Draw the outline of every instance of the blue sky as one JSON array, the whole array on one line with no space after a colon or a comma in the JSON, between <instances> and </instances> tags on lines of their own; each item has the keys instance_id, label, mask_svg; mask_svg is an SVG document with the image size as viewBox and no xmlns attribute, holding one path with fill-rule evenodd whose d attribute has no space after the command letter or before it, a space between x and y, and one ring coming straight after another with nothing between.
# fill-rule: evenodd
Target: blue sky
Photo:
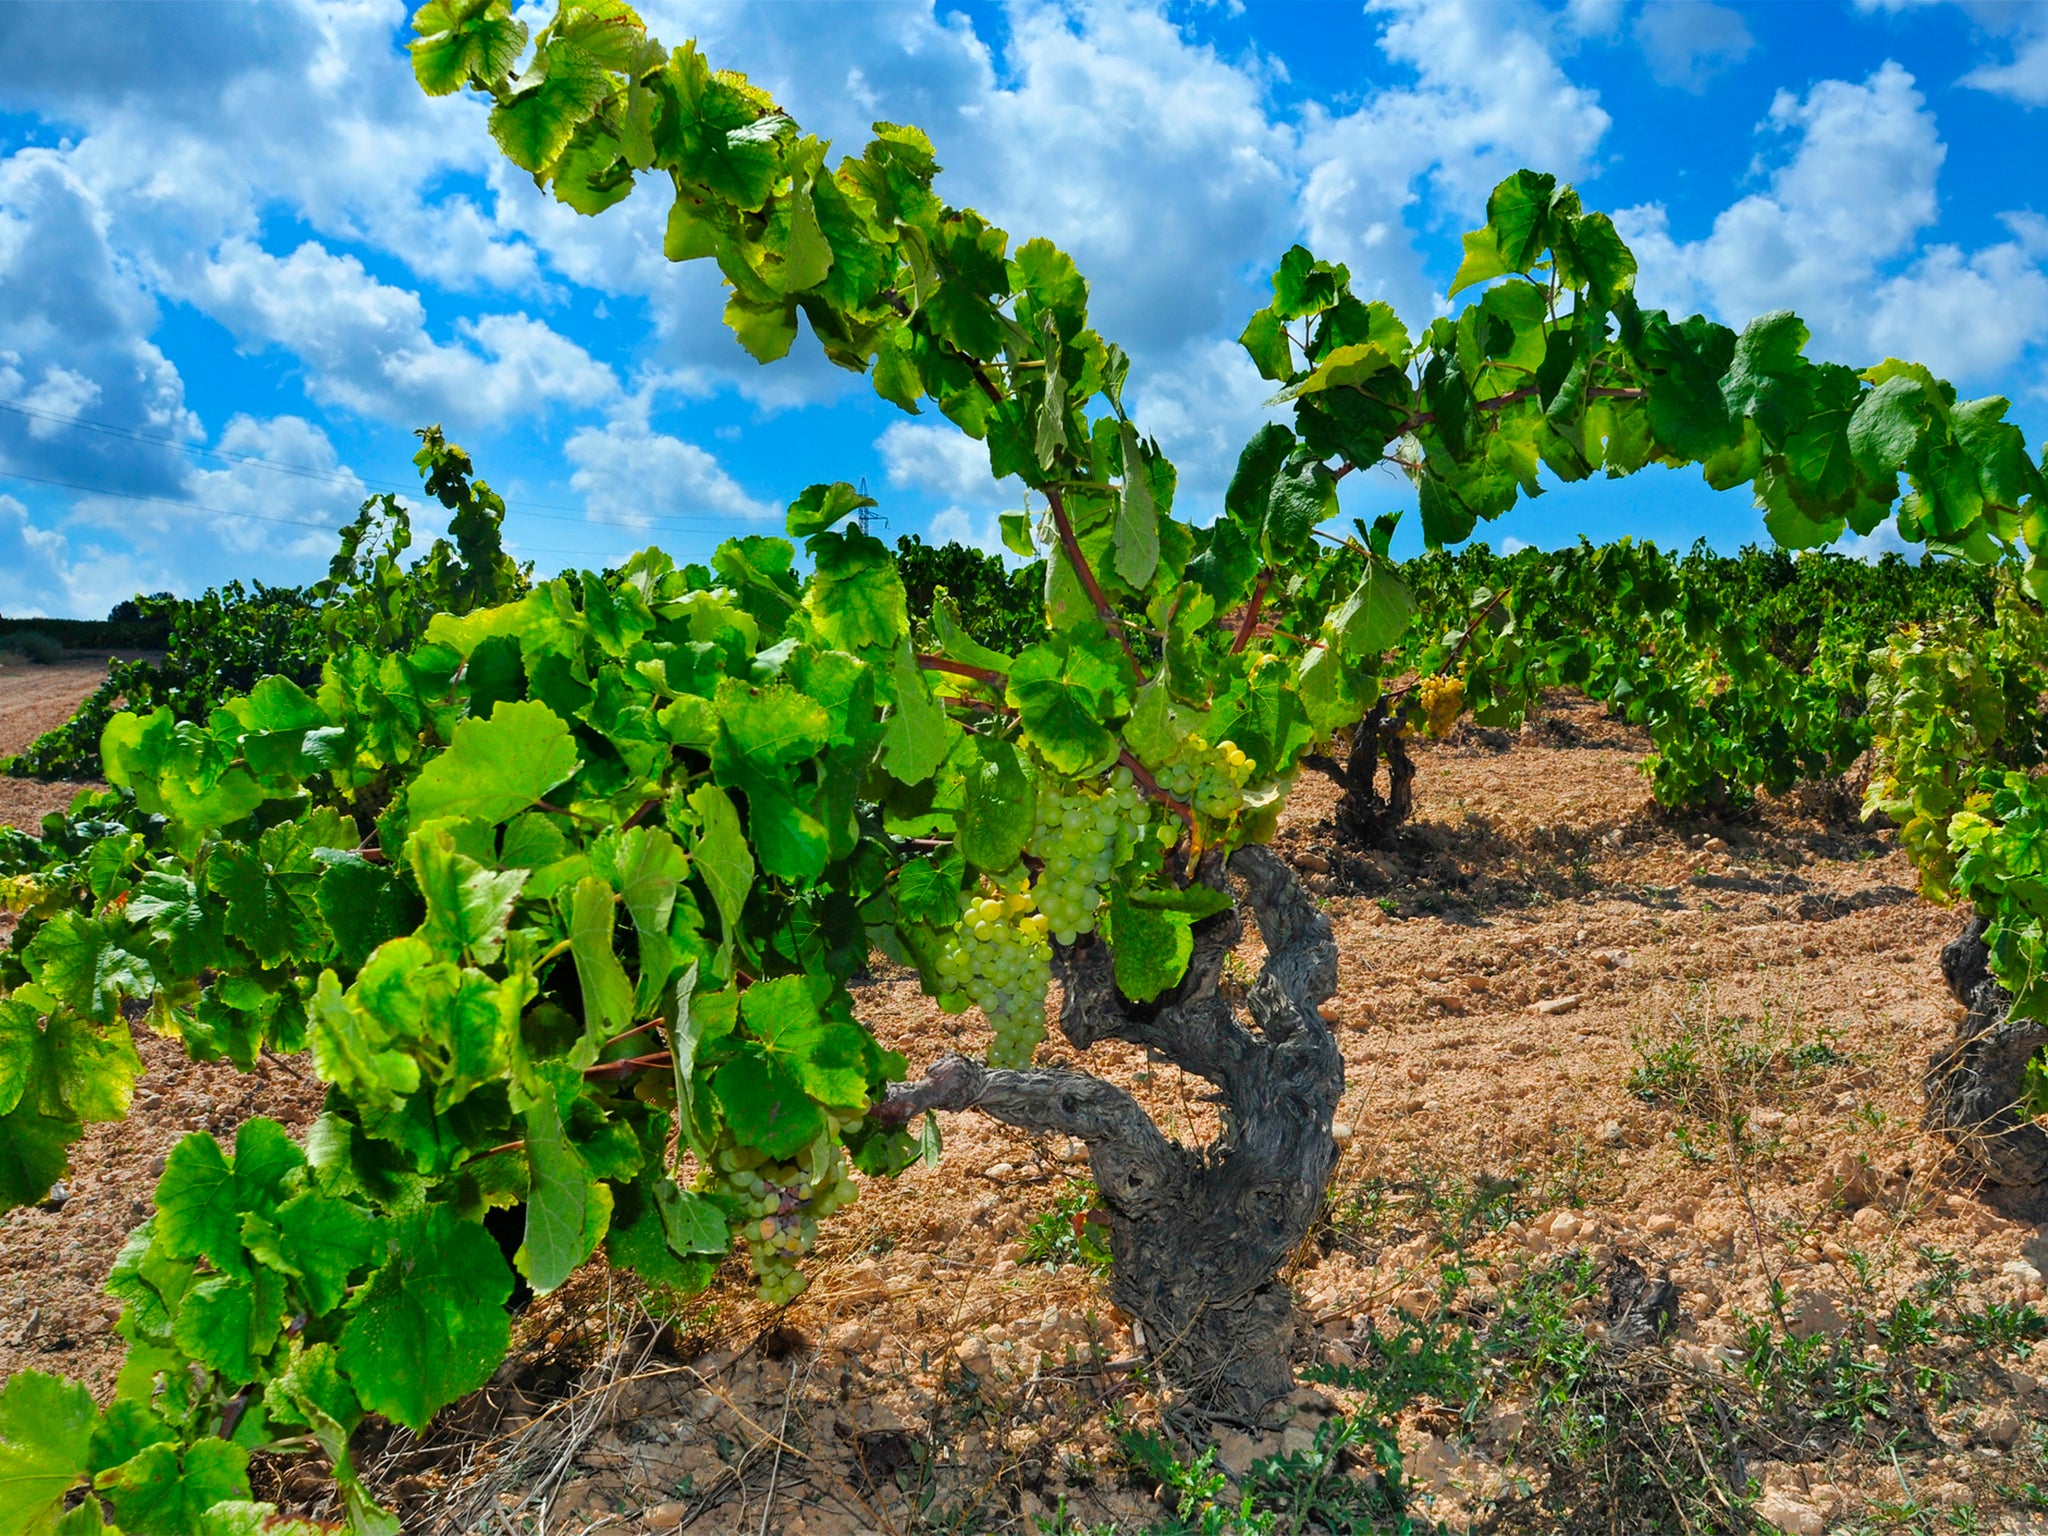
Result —
<instances>
[{"instance_id":1,"label":"blue sky","mask_svg":"<svg viewBox=\"0 0 2048 1536\"><path fill-rule=\"evenodd\" d=\"M658 192L590 221L552 203L492 151L478 101L421 97L409 78L404 7L371 0L0 7L0 613L96 615L136 589L192 591L234 577L301 582L323 571L335 528L370 490L413 488L411 428L439 420L511 503L510 542L543 569L604 564L649 541L691 559L734 532L777 531L781 505L815 479L867 480L889 531L989 543L1017 488L991 484L979 449L933 418L905 418L800 343L789 363L761 370L720 329L716 272L662 261ZM1299 239L1417 322L1434 312L1492 182L1522 164L1558 172L1615 218L1638 252L1646 301L1735 323L1780 306L1807 317L1816 354L1862 365L1892 354L1923 359L1972 394L2003 393L2038 444L2048 409L2048 4L1880 0L1732 5L1703 0L1239 5L677 4L642 9L657 37L687 38L773 89L802 124L855 153L873 119L919 122L939 144L948 198L1069 248L1092 280L1097 324L1132 351L1139 416L1181 466L1180 512L1205 522L1268 391L1232 343L1280 252ZM1732 548L1762 533L1748 499L1655 471L1543 497L1480 532L1498 542L1637 535ZM1397 479L1359 475L1345 484L1349 512L1407 505Z\"/></svg>"}]
</instances>

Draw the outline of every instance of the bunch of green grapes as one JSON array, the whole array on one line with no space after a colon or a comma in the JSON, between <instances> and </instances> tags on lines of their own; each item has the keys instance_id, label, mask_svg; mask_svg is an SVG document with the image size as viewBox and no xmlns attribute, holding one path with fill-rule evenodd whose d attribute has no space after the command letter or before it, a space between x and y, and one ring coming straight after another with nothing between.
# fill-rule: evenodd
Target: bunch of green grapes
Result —
<instances>
[{"instance_id":1,"label":"bunch of green grapes","mask_svg":"<svg viewBox=\"0 0 2048 1536\"><path fill-rule=\"evenodd\" d=\"M1242 807L1242 793L1253 772L1252 760L1229 739L1210 746L1201 736L1192 734L1184 738L1173 757L1154 769L1161 788L1207 817L1227 821L1233 819Z\"/></svg>"},{"instance_id":2,"label":"bunch of green grapes","mask_svg":"<svg viewBox=\"0 0 2048 1536\"><path fill-rule=\"evenodd\" d=\"M1045 1008L1050 979L1051 950L1047 941L1048 920L1029 891L962 897L962 919L948 934L936 964L944 992L964 995L979 1007L995 1033L987 1061L998 1068L1028 1066L1038 1042L1046 1036Z\"/></svg>"},{"instance_id":3,"label":"bunch of green grapes","mask_svg":"<svg viewBox=\"0 0 2048 1536\"><path fill-rule=\"evenodd\" d=\"M809 1283L797 1266L799 1258L813 1249L820 1220L857 1199L857 1188L850 1178L834 1135L814 1141L795 1161L777 1162L751 1146L729 1146L714 1154L713 1165L695 1183L699 1192L723 1194L743 1215L738 1232L746 1246L763 1300L779 1306L795 1299Z\"/></svg>"},{"instance_id":4,"label":"bunch of green grapes","mask_svg":"<svg viewBox=\"0 0 2048 1536\"><path fill-rule=\"evenodd\" d=\"M1130 770L1119 766L1100 789L1072 782L1062 786L1046 773L1040 775L1034 829L1027 847L1043 866L1031 890L1053 936L1064 945L1095 929L1104 888L1144 834L1151 820L1151 807L1140 795Z\"/></svg>"},{"instance_id":5,"label":"bunch of green grapes","mask_svg":"<svg viewBox=\"0 0 2048 1536\"><path fill-rule=\"evenodd\" d=\"M1431 737L1443 737L1456 723L1464 707L1464 684L1459 677L1431 676L1421 680L1418 691L1419 701L1425 713L1425 729Z\"/></svg>"}]
</instances>

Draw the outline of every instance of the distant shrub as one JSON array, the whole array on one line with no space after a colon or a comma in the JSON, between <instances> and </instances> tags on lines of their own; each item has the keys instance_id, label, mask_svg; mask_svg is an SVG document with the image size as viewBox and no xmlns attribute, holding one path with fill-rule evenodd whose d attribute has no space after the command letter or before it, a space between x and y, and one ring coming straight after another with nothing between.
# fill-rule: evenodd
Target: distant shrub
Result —
<instances>
[{"instance_id":1,"label":"distant shrub","mask_svg":"<svg viewBox=\"0 0 2048 1536\"><path fill-rule=\"evenodd\" d=\"M22 630L0 638L0 652L10 653L37 665L51 665L60 658L64 648L59 641L49 635L37 630Z\"/></svg>"}]
</instances>

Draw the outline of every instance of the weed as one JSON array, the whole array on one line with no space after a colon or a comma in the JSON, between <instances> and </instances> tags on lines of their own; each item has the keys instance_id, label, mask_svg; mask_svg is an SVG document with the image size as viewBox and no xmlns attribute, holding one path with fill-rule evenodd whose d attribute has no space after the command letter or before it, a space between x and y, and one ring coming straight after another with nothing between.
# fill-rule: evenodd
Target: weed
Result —
<instances>
[{"instance_id":1,"label":"weed","mask_svg":"<svg viewBox=\"0 0 2048 1536\"><path fill-rule=\"evenodd\" d=\"M1025 1258L1053 1270L1067 1264L1082 1264L1101 1272L1111 1265L1107 1228L1090 1217L1099 1205L1099 1191L1091 1179L1073 1179L1050 1209L1034 1220L1027 1229L1023 1241Z\"/></svg>"}]
</instances>

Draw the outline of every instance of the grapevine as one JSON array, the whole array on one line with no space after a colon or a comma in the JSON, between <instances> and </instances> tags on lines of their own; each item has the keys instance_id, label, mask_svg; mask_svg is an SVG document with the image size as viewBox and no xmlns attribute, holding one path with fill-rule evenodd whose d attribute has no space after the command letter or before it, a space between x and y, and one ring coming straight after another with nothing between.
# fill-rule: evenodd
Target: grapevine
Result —
<instances>
[{"instance_id":1,"label":"grapevine","mask_svg":"<svg viewBox=\"0 0 2048 1536\"><path fill-rule=\"evenodd\" d=\"M456 541L405 564L409 533L386 507L348 529L320 605L319 679L266 676L192 720L165 706L114 714L100 738L110 799L84 802L46 851L0 846L19 923L0 962L0 1201L42 1199L86 1124L120 1119L139 1069L127 1021L141 1012L203 1059L307 1050L330 1092L304 1148L265 1121L179 1144L113 1284L131 1354L113 1405L31 1372L0 1395L0 1466L20 1527L212 1534L246 1518L253 1447L322 1448L360 1531L392 1532L348 1464L349 1435L371 1413L414 1428L491 1377L507 1349L514 1269L543 1294L599 1256L654 1283L694 1290L743 1250L768 1301L793 1299L821 1219L914 1158L913 1117L969 1109L1087 1141L1112 1228L1111 1296L1161 1342L1160 1374L1212 1413L1252 1421L1291 1387L1285 1263L1321 1212L1343 1064L1321 1012L1337 977L1329 926L1263 842L1303 761L1337 733L1411 707L1384 684L1415 640L1432 650L1412 703L1445 729L1459 708L1508 709L1545 667L1710 723L1712 676L1779 712L1854 675L1852 658L1762 664L1739 621L1655 596L1659 561L1615 547L1557 562L1552 587L1495 583L1425 637L1385 519L1327 558L1311 553L1343 475L1393 459L1412 484L1427 544L1452 545L1537 491L1539 465L1566 480L1688 463L1755 492L1780 543L1811 548L1897 512L1902 535L2010 568L2018 595L2043 597L2042 478L1999 402L1964 402L1922 368L1888 361L1861 374L1805 358L1806 328L1780 313L1737 332L1640 307L1632 253L1572 190L1526 170L1498 186L1451 289L1478 294L1419 333L1297 246L1241 339L1291 417L1252 436L1221 508L1175 516L1176 471L1128 410L1129 356L1089 324L1087 283L1066 254L942 203L932 143L897 125L838 163L746 79L652 40L624 6L565 3L536 36L504 0L435 0L415 16L414 74L429 93L482 92L499 148L556 198L586 215L666 187L668 255L717 262L739 344L768 364L809 334L895 406L952 420L1044 503L1043 629L969 631L935 595L918 622L891 553L852 519L869 501L845 483L810 486L787 508L786 537L730 539L701 567L646 550L616 569L531 582L502 552L499 501L450 453L429 468ZM1079 1070L1020 1071L1044 1031L1047 973L1061 977L1066 1039L1140 1044L1218 1085L1233 1135L1191 1157L1116 1088ZM918 1080L858 1022L848 986L875 947L914 967L928 992L982 1006L997 1034L988 1065L948 1056ZM2024 951L2037 783L1978 778L1948 827L1958 882L2002 910ZM1238 1018L1220 983L1243 903L1270 955ZM1723 770L1685 750L1704 728L1659 742L1673 782L1706 783ZM488 1208L524 1209L524 1241L509 1267L481 1223ZM1684 608L1677 626L1639 645L1631 614Z\"/></svg>"}]
</instances>

